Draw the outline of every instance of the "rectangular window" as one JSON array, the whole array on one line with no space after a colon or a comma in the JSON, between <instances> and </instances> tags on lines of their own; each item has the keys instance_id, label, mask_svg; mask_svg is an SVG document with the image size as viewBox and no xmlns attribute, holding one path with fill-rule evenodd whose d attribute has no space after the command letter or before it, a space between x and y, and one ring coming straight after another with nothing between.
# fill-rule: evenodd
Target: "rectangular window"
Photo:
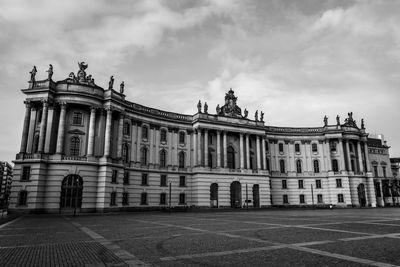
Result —
<instances>
[{"instance_id":1,"label":"rectangular window","mask_svg":"<svg viewBox=\"0 0 400 267\"><path fill-rule=\"evenodd\" d=\"M148 128L147 126L143 126L142 129L142 139L147 140L148 138Z\"/></svg>"},{"instance_id":2,"label":"rectangular window","mask_svg":"<svg viewBox=\"0 0 400 267\"><path fill-rule=\"evenodd\" d=\"M304 188L304 184L303 180L298 180L298 183L299 189L303 189Z\"/></svg>"},{"instance_id":3,"label":"rectangular window","mask_svg":"<svg viewBox=\"0 0 400 267\"><path fill-rule=\"evenodd\" d=\"M164 192L160 194L160 205L166 205L166 192L165 194Z\"/></svg>"},{"instance_id":4,"label":"rectangular window","mask_svg":"<svg viewBox=\"0 0 400 267\"><path fill-rule=\"evenodd\" d=\"M117 183L118 170L112 170L111 184L112 183Z\"/></svg>"},{"instance_id":5,"label":"rectangular window","mask_svg":"<svg viewBox=\"0 0 400 267\"><path fill-rule=\"evenodd\" d=\"M211 133L208 137L209 146L210 145L214 144L213 143L213 139Z\"/></svg>"},{"instance_id":6,"label":"rectangular window","mask_svg":"<svg viewBox=\"0 0 400 267\"><path fill-rule=\"evenodd\" d=\"M282 189L287 189L287 180L282 180Z\"/></svg>"},{"instance_id":7,"label":"rectangular window","mask_svg":"<svg viewBox=\"0 0 400 267\"><path fill-rule=\"evenodd\" d=\"M288 195L283 195L283 202L284 204L288 204L289 203L288 200Z\"/></svg>"},{"instance_id":8,"label":"rectangular window","mask_svg":"<svg viewBox=\"0 0 400 267\"><path fill-rule=\"evenodd\" d=\"M330 148L331 152L336 152L336 142L330 142Z\"/></svg>"},{"instance_id":9,"label":"rectangular window","mask_svg":"<svg viewBox=\"0 0 400 267\"><path fill-rule=\"evenodd\" d=\"M146 173L142 173L142 177L141 184L143 186L147 186L148 184L148 174Z\"/></svg>"},{"instance_id":10,"label":"rectangular window","mask_svg":"<svg viewBox=\"0 0 400 267\"><path fill-rule=\"evenodd\" d=\"M318 153L318 145L315 143L313 143L312 146L312 152L316 153L317 151Z\"/></svg>"},{"instance_id":11,"label":"rectangular window","mask_svg":"<svg viewBox=\"0 0 400 267\"><path fill-rule=\"evenodd\" d=\"M147 193L145 192L144 191L141 195L141 205L146 205L147 203Z\"/></svg>"},{"instance_id":12,"label":"rectangular window","mask_svg":"<svg viewBox=\"0 0 400 267\"><path fill-rule=\"evenodd\" d=\"M387 178L386 177L386 167L382 167L383 175L383 177Z\"/></svg>"},{"instance_id":13,"label":"rectangular window","mask_svg":"<svg viewBox=\"0 0 400 267\"><path fill-rule=\"evenodd\" d=\"M123 135L130 135L130 124L126 122L123 124Z\"/></svg>"},{"instance_id":14,"label":"rectangular window","mask_svg":"<svg viewBox=\"0 0 400 267\"><path fill-rule=\"evenodd\" d=\"M284 148L283 143L279 143L279 152L282 153L284 152Z\"/></svg>"},{"instance_id":15,"label":"rectangular window","mask_svg":"<svg viewBox=\"0 0 400 267\"><path fill-rule=\"evenodd\" d=\"M316 180L316 188L318 189L322 188L322 185L321 180Z\"/></svg>"},{"instance_id":16,"label":"rectangular window","mask_svg":"<svg viewBox=\"0 0 400 267\"><path fill-rule=\"evenodd\" d=\"M22 170L21 180L24 181L28 181L30 179L30 175L31 167L29 166L24 166Z\"/></svg>"},{"instance_id":17,"label":"rectangular window","mask_svg":"<svg viewBox=\"0 0 400 267\"><path fill-rule=\"evenodd\" d=\"M127 192L123 192L122 197L122 205L128 205L129 201L128 202L129 197L129 193Z\"/></svg>"},{"instance_id":18,"label":"rectangular window","mask_svg":"<svg viewBox=\"0 0 400 267\"><path fill-rule=\"evenodd\" d=\"M112 192L111 193L110 202L110 206L115 206L116 204L116 192L114 191Z\"/></svg>"},{"instance_id":19,"label":"rectangular window","mask_svg":"<svg viewBox=\"0 0 400 267\"><path fill-rule=\"evenodd\" d=\"M180 193L179 198L179 204L185 204L186 203L185 198L185 193Z\"/></svg>"},{"instance_id":20,"label":"rectangular window","mask_svg":"<svg viewBox=\"0 0 400 267\"><path fill-rule=\"evenodd\" d=\"M185 133L183 132L179 132L179 142L180 144L184 144L185 142Z\"/></svg>"},{"instance_id":21,"label":"rectangular window","mask_svg":"<svg viewBox=\"0 0 400 267\"><path fill-rule=\"evenodd\" d=\"M336 179L336 184L337 188L341 188L342 186L342 179Z\"/></svg>"},{"instance_id":22,"label":"rectangular window","mask_svg":"<svg viewBox=\"0 0 400 267\"><path fill-rule=\"evenodd\" d=\"M27 205L27 191L25 190L23 190L19 192L19 196L18 205L23 206Z\"/></svg>"},{"instance_id":23,"label":"rectangular window","mask_svg":"<svg viewBox=\"0 0 400 267\"><path fill-rule=\"evenodd\" d=\"M296 153L300 153L300 144L296 143L295 146L295 151Z\"/></svg>"},{"instance_id":24,"label":"rectangular window","mask_svg":"<svg viewBox=\"0 0 400 267\"><path fill-rule=\"evenodd\" d=\"M305 204L305 197L303 194L299 196L300 202L301 204Z\"/></svg>"},{"instance_id":25,"label":"rectangular window","mask_svg":"<svg viewBox=\"0 0 400 267\"><path fill-rule=\"evenodd\" d=\"M185 187L186 185L186 177L184 176L180 176L180 180L179 185L181 187Z\"/></svg>"},{"instance_id":26,"label":"rectangular window","mask_svg":"<svg viewBox=\"0 0 400 267\"><path fill-rule=\"evenodd\" d=\"M128 185L129 183L129 178L130 174L129 171L125 171L124 173L123 182L124 185Z\"/></svg>"},{"instance_id":27,"label":"rectangular window","mask_svg":"<svg viewBox=\"0 0 400 267\"><path fill-rule=\"evenodd\" d=\"M344 201L344 199L343 194L338 194L338 201L339 203L343 203Z\"/></svg>"},{"instance_id":28,"label":"rectangular window","mask_svg":"<svg viewBox=\"0 0 400 267\"><path fill-rule=\"evenodd\" d=\"M75 112L73 113L72 124L75 125L82 125L83 119L83 114L80 112Z\"/></svg>"},{"instance_id":29,"label":"rectangular window","mask_svg":"<svg viewBox=\"0 0 400 267\"><path fill-rule=\"evenodd\" d=\"M317 197L317 202L319 203L323 203L323 195L322 194L318 194Z\"/></svg>"},{"instance_id":30,"label":"rectangular window","mask_svg":"<svg viewBox=\"0 0 400 267\"><path fill-rule=\"evenodd\" d=\"M378 167L377 166L373 166L374 170L374 176L377 177L378 177Z\"/></svg>"},{"instance_id":31,"label":"rectangular window","mask_svg":"<svg viewBox=\"0 0 400 267\"><path fill-rule=\"evenodd\" d=\"M162 129L160 133L160 141L163 143L167 142L167 131L164 129Z\"/></svg>"},{"instance_id":32,"label":"rectangular window","mask_svg":"<svg viewBox=\"0 0 400 267\"><path fill-rule=\"evenodd\" d=\"M163 187L167 186L167 175L161 175L160 178L160 186L164 186Z\"/></svg>"}]
</instances>

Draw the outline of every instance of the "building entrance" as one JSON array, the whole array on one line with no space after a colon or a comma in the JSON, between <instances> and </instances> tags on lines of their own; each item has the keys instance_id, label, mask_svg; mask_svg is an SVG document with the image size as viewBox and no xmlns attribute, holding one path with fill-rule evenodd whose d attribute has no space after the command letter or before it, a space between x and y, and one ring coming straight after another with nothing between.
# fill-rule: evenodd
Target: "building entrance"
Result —
<instances>
[{"instance_id":1,"label":"building entrance","mask_svg":"<svg viewBox=\"0 0 400 267\"><path fill-rule=\"evenodd\" d=\"M359 184L357 188L358 193L359 203L361 207L365 207L366 205L366 201L365 188L364 184Z\"/></svg>"},{"instance_id":2,"label":"building entrance","mask_svg":"<svg viewBox=\"0 0 400 267\"><path fill-rule=\"evenodd\" d=\"M60 209L77 208L81 208L82 200L83 183L83 179L79 175L73 174L65 177L62 182L61 189L60 205Z\"/></svg>"},{"instance_id":3,"label":"building entrance","mask_svg":"<svg viewBox=\"0 0 400 267\"><path fill-rule=\"evenodd\" d=\"M255 185L253 185L253 207L258 208L260 207L259 190L259 185L257 184Z\"/></svg>"},{"instance_id":4,"label":"building entrance","mask_svg":"<svg viewBox=\"0 0 400 267\"><path fill-rule=\"evenodd\" d=\"M241 186L240 182L236 181L234 182L232 182L230 187L231 201L231 207L234 208L241 208Z\"/></svg>"},{"instance_id":5,"label":"building entrance","mask_svg":"<svg viewBox=\"0 0 400 267\"><path fill-rule=\"evenodd\" d=\"M218 206L218 184L216 183L212 183L210 187L210 206L213 208L217 208Z\"/></svg>"}]
</instances>

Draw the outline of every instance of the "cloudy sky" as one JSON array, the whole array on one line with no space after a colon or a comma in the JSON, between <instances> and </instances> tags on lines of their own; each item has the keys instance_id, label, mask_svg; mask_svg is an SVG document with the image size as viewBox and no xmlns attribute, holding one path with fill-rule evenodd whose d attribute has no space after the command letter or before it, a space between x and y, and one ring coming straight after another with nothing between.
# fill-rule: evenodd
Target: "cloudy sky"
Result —
<instances>
[{"instance_id":1,"label":"cloudy sky","mask_svg":"<svg viewBox=\"0 0 400 267\"><path fill-rule=\"evenodd\" d=\"M252 114L258 109L264 111L266 124L277 126L311 127L322 126L325 114L333 124L337 113L344 119L351 110L357 122L364 118L368 133L383 133L391 147L391 156L400 156L400 87L400 1L390 0L375 1L271 0L228 0L108 1L0 0L0 89L2 93L0 100L0 160L12 161L19 150L24 111L22 88L26 88L30 70L35 64L38 70L37 79L45 79L49 62L54 66L54 80L65 79L71 71L78 71L77 61L85 61L89 65L87 72L92 74L98 86L107 87L110 75L114 75L116 85L125 80L127 99L145 105L171 111L194 114L198 100L207 101L210 111L215 111L215 105L223 103L225 93L231 86L238 97L238 105Z\"/></svg>"}]
</instances>

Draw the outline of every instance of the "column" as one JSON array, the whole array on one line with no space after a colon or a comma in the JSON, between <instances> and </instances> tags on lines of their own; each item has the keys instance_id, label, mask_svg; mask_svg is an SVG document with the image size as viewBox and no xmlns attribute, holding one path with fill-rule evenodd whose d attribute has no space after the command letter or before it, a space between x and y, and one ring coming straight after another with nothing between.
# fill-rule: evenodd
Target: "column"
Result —
<instances>
[{"instance_id":1,"label":"column","mask_svg":"<svg viewBox=\"0 0 400 267\"><path fill-rule=\"evenodd\" d=\"M197 138L198 138L197 147L198 145L197 149L198 157L197 162L198 160L198 166L202 166L202 159L201 138L202 134L201 133L201 129L198 129Z\"/></svg>"},{"instance_id":2,"label":"column","mask_svg":"<svg viewBox=\"0 0 400 267\"><path fill-rule=\"evenodd\" d=\"M240 144L239 142L240 156L240 169L244 169L244 157L243 140L243 133L239 133L240 138L239 140Z\"/></svg>"},{"instance_id":3,"label":"column","mask_svg":"<svg viewBox=\"0 0 400 267\"><path fill-rule=\"evenodd\" d=\"M302 152L301 152L303 160L303 171L306 172L311 171L309 164L311 161L311 155L308 154L308 150L307 141L303 141L301 142L302 146Z\"/></svg>"},{"instance_id":4,"label":"column","mask_svg":"<svg viewBox=\"0 0 400 267\"><path fill-rule=\"evenodd\" d=\"M365 157L367 172L371 172L371 170L369 158L368 149L367 143L368 142L364 141L364 149Z\"/></svg>"},{"instance_id":5,"label":"column","mask_svg":"<svg viewBox=\"0 0 400 267\"><path fill-rule=\"evenodd\" d=\"M41 153L44 151L44 145L46 133L47 120L48 108L48 102L47 100L43 100L43 105L42 118L41 122L40 127L39 139L38 152Z\"/></svg>"},{"instance_id":6,"label":"column","mask_svg":"<svg viewBox=\"0 0 400 267\"><path fill-rule=\"evenodd\" d=\"M246 145L245 143L246 147L246 169L250 169L250 158L249 143L249 134L246 134L245 139Z\"/></svg>"},{"instance_id":7,"label":"column","mask_svg":"<svg viewBox=\"0 0 400 267\"><path fill-rule=\"evenodd\" d=\"M173 166L173 154L172 152L173 148L172 143L173 129L168 129L168 142L167 140L168 146L168 154L167 161L169 166Z\"/></svg>"},{"instance_id":8,"label":"column","mask_svg":"<svg viewBox=\"0 0 400 267\"><path fill-rule=\"evenodd\" d=\"M110 156L110 149L111 143L110 145L111 139L111 132L112 116L112 112L111 107L108 107L107 110L106 124L105 139L104 157L106 157Z\"/></svg>"},{"instance_id":9,"label":"column","mask_svg":"<svg viewBox=\"0 0 400 267\"><path fill-rule=\"evenodd\" d=\"M325 140L325 146L327 161L327 171L332 171L332 165L330 153L331 153L330 150L329 140Z\"/></svg>"},{"instance_id":10,"label":"column","mask_svg":"<svg viewBox=\"0 0 400 267\"><path fill-rule=\"evenodd\" d=\"M136 162L141 162L141 144L142 136L142 132L141 128L142 130L141 124L139 121L137 124L137 136L136 134L137 140L136 138L137 142L137 147L136 154L137 154L136 158Z\"/></svg>"},{"instance_id":11,"label":"column","mask_svg":"<svg viewBox=\"0 0 400 267\"><path fill-rule=\"evenodd\" d=\"M339 144L338 142L340 157L340 168L338 169L342 170L345 170L345 164L344 155L344 151L343 146L342 139L339 138Z\"/></svg>"},{"instance_id":12,"label":"column","mask_svg":"<svg viewBox=\"0 0 400 267\"><path fill-rule=\"evenodd\" d=\"M122 149L123 133L123 129L124 117L123 113L120 113L119 118L118 132L117 143L117 158L122 158Z\"/></svg>"},{"instance_id":13,"label":"column","mask_svg":"<svg viewBox=\"0 0 400 267\"><path fill-rule=\"evenodd\" d=\"M137 162L137 148L138 150L137 141L137 126L135 122L133 120L131 125L132 139L132 145L131 154L131 158L133 162Z\"/></svg>"},{"instance_id":14,"label":"column","mask_svg":"<svg viewBox=\"0 0 400 267\"><path fill-rule=\"evenodd\" d=\"M26 152L28 136L29 127L31 110L31 103L28 101L24 101L24 102L26 106L24 120L22 135L22 137L20 149L20 153L24 153Z\"/></svg>"},{"instance_id":15,"label":"column","mask_svg":"<svg viewBox=\"0 0 400 267\"><path fill-rule=\"evenodd\" d=\"M277 140L274 141L275 157L275 163L276 169L274 170L280 172L280 164L278 155L280 155L279 149L279 145Z\"/></svg>"},{"instance_id":16,"label":"column","mask_svg":"<svg viewBox=\"0 0 400 267\"><path fill-rule=\"evenodd\" d=\"M92 106L91 109L89 125L88 142L87 156L93 156L94 152L94 146L95 128L96 112L96 108Z\"/></svg>"},{"instance_id":17,"label":"column","mask_svg":"<svg viewBox=\"0 0 400 267\"><path fill-rule=\"evenodd\" d=\"M57 141L56 150L56 154L62 154L65 152L63 151L64 145L65 128L66 110L67 106L65 102L61 102L63 103L60 103L61 108L60 115L58 130Z\"/></svg>"},{"instance_id":18,"label":"column","mask_svg":"<svg viewBox=\"0 0 400 267\"><path fill-rule=\"evenodd\" d=\"M211 167L208 164L208 130L205 129L204 132L204 166L209 167Z\"/></svg>"},{"instance_id":19,"label":"column","mask_svg":"<svg viewBox=\"0 0 400 267\"><path fill-rule=\"evenodd\" d=\"M197 166L197 131L196 128L193 132L192 137L193 143L192 147L193 153L193 167Z\"/></svg>"},{"instance_id":20,"label":"column","mask_svg":"<svg viewBox=\"0 0 400 267\"><path fill-rule=\"evenodd\" d=\"M262 139L262 155L263 169L266 170L267 170L266 157L266 140L264 136Z\"/></svg>"},{"instance_id":21,"label":"column","mask_svg":"<svg viewBox=\"0 0 400 267\"><path fill-rule=\"evenodd\" d=\"M346 154L348 169L347 167L348 171L352 171L351 166L350 150L349 147L349 140L346 140Z\"/></svg>"},{"instance_id":22,"label":"column","mask_svg":"<svg viewBox=\"0 0 400 267\"><path fill-rule=\"evenodd\" d=\"M36 123L36 113L37 115L36 107L32 107L31 110L29 128L28 134L27 147L26 151L29 155L29 153L33 153L32 148L33 150L33 141L35 129Z\"/></svg>"},{"instance_id":23,"label":"column","mask_svg":"<svg viewBox=\"0 0 400 267\"><path fill-rule=\"evenodd\" d=\"M285 141L285 146L287 150L286 151L286 168L287 172L295 171L294 170L294 159L292 153L293 152L290 145L290 141Z\"/></svg>"},{"instance_id":24,"label":"column","mask_svg":"<svg viewBox=\"0 0 400 267\"><path fill-rule=\"evenodd\" d=\"M217 146L217 168L220 168L221 166L221 151L220 136L220 131L217 131L217 144L216 142Z\"/></svg>"},{"instance_id":25,"label":"column","mask_svg":"<svg viewBox=\"0 0 400 267\"><path fill-rule=\"evenodd\" d=\"M257 166L257 170L261 169L260 151L260 138L258 134L256 137L256 152Z\"/></svg>"},{"instance_id":26,"label":"column","mask_svg":"<svg viewBox=\"0 0 400 267\"><path fill-rule=\"evenodd\" d=\"M361 148L360 141L357 141L357 149L358 155L359 167L359 171L362 172L364 171L364 168L362 159Z\"/></svg>"},{"instance_id":27,"label":"column","mask_svg":"<svg viewBox=\"0 0 400 267\"><path fill-rule=\"evenodd\" d=\"M178 162L178 131L179 130L175 129L174 130L172 133L172 144L175 149L173 152L173 164L174 166L178 166L179 165Z\"/></svg>"},{"instance_id":28,"label":"column","mask_svg":"<svg viewBox=\"0 0 400 267\"><path fill-rule=\"evenodd\" d=\"M158 126L155 130L155 160L154 164L158 164L159 166L160 162L160 156L159 158L160 152L160 129Z\"/></svg>"},{"instance_id":29,"label":"column","mask_svg":"<svg viewBox=\"0 0 400 267\"><path fill-rule=\"evenodd\" d=\"M150 135L148 139L149 147L149 162L150 164L154 164L155 163L154 160L154 134L155 128L154 130L154 125L150 125L149 129L150 131ZM122 138L121 140L121 145L122 143Z\"/></svg>"},{"instance_id":30,"label":"column","mask_svg":"<svg viewBox=\"0 0 400 267\"><path fill-rule=\"evenodd\" d=\"M225 130L223 133L223 152L224 162L223 160L224 164L223 167L225 168L229 167L227 165L227 133Z\"/></svg>"},{"instance_id":31,"label":"column","mask_svg":"<svg viewBox=\"0 0 400 267\"><path fill-rule=\"evenodd\" d=\"M45 139L44 146L44 153L50 153L50 145L52 137L52 133L54 116L54 108L53 106L49 106L48 109L47 122Z\"/></svg>"}]
</instances>

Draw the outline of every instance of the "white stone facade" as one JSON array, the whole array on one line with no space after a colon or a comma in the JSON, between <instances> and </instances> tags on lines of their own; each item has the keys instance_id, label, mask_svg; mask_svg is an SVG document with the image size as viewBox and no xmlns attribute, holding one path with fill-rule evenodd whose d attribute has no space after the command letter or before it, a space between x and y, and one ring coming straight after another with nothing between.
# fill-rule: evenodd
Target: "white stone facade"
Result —
<instances>
[{"instance_id":1,"label":"white stone facade","mask_svg":"<svg viewBox=\"0 0 400 267\"><path fill-rule=\"evenodd\" d=\"M81 212L146 209L157 209L169 206L203 208L243 207L247 204L251 208L278 206L357 206L362 205L375 207L377 203L365 129L356 125L351 113L344 123L329 125L326 120L324 127L304 128L274 127L265 125L262 118L249 119L236 104L237 99L231 89L225 96L225 105L217 108L217 114L211 114L199 104L199 112L194 115L186 115L163 111L133 103L125 99L124 91L116 92L111 84L107 90L98 86L85 74L85 69L81 66L76 78L72 72L68 79L56 82L49 79L41 81L31 81L27 89L22 90L26 95L26 110L22 135L21 148L15 160L14 177L9 210L19 212L57 212L77 207Z\"/></svg>"}]
</instances>

